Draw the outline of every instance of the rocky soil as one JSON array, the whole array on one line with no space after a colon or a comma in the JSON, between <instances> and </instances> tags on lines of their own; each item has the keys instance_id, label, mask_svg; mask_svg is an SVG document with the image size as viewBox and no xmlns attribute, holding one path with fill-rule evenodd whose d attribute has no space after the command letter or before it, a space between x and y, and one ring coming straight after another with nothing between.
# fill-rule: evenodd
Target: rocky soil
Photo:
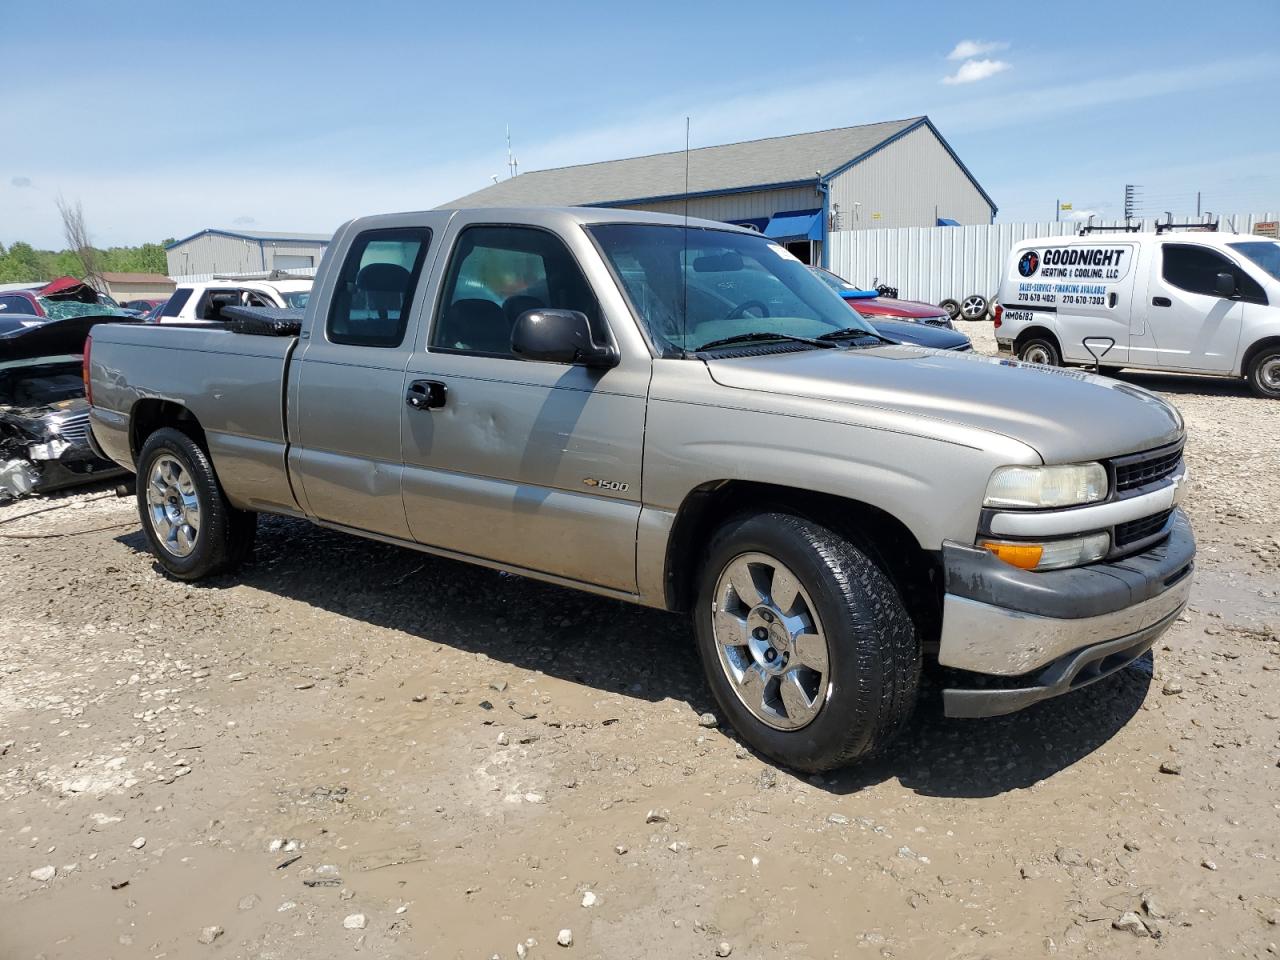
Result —
<instances>
[{"instance_id":1,"label":"rocky soil","mask_svg":"<svg viewBox=\"0 0 1280 960\"><path fill-rule=\"evenodd\" d=\"M1202 552L1191 609L1147 659L1103 684L1011 717L972 722L942 718L936 680L927 687L917 718L893 757L826 778L803 778L758 759L715 723L686 624L680 619L283 520L265 520L255 560L234 577L191 586L164 578L147 555L132 504L102 489L0 507L0 958L373 957L792 958L1271 957L1280 939L1280 405L1253 399L1236 383L1125 375L1172 398L1189 421L1190 508ZM989 325L964 324L981 349L991 349Z\"/></svg>"}]
</instances>

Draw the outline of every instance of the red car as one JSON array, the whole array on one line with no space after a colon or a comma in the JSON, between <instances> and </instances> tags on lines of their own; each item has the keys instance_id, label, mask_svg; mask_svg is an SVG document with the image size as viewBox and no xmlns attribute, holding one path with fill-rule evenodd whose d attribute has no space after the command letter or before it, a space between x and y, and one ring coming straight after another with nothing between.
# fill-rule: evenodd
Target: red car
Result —
<instances>
[{"instance_id":1,"label":"red car","mask_svg":"<svg viewBox=\"0 0 1280 960\"><path fill-rule=\"evenodd\" d=\"M903 320L954 329L954 325L947 312L940 307L923 302L880 297L875 290L863 290L823 268L815 268L822 278L846 299L856 302L855 309L864 316Z\"/></svg>"},{"instance_id":2,"label":"red car","mask_svg":"<svg viewBox=\"0 0 1280 960\"><path fill-rule=\"evenodd\" d=\"M20 315L40 317L56 320L84 316L132 316L117 308L109 298L105 298L81 281L69 276L58 278L36 289L0 291L0 317L7 315Z\"/></svg>"}]
</instances>

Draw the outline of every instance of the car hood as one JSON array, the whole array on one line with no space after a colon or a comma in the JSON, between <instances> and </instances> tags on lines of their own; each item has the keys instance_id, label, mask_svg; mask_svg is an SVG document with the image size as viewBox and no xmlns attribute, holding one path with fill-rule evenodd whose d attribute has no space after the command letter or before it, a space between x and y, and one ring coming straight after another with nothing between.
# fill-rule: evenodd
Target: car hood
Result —
<instances>
[{"instance_id":1,"label":"car hood","mask_svg":"<svg viewBox=\"0 0 1280 960\"><path fill-rule=\"evenodd\" d=\"M847 302L860 313L879 316L898 316L919 319L947 317L946 312L931 304L876 296L872 298L846 298Z\"/></svg>"},{"instance_id":2,"label":"car hood","mask_svg":"<svg viewBox=\"0 0 1280 960\"><path fill-rule=\"evenodd\" d=\"M17 324L0 326L0 361L22 360L82 353L85 340L92 327L100 323L115 322L129 322L130 318L113 315L75 317L59 320L49 320L37 323L29 323L33 318L22 318Z\"/></svg>"},{"instance_id":3,"label":"car hood","mask_svg":"<svg viewBox=\"0 0 1280 960\"><path fill-rule=\"evenodd\" d=\"M931 418L992 432L1021 442L1035 449L1046 462L1075 462L1138 452L1180 439L1183 433L1183 420L1175 408L1147 390L1081 370L1048 367L1012 360L906 346L852 349L825 349L706 360L711 377L721 386L787 396L798 396Z\"/></svg>"},{"instance_id":4,"label":"car hood","mask_svg":"<svg viewBox=\"0 0 1280 960\"><path fill-rule=\"evenodd\" d=\"M897 320L876 316L867 319L868 323L884 336L906 343L937 349L956 349L970 346L970 340L966 335L952 329L910 321Z\"/></svg>"}]
</instances>

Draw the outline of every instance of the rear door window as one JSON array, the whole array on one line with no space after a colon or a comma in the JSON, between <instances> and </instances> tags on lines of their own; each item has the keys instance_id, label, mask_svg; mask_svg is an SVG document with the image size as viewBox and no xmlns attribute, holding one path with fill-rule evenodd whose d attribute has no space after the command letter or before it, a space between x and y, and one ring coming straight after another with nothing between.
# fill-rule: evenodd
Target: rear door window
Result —
<instances>
[{"instance_id":1,"label":"rear door window","mask_svg":"<svg viewBox=\"0 0 1280 960\"><path fill-rule=\"evenodd\" d=\"M162 309L160 315L162 317L177 317L191 296L192 291L188 288L179 288L173 293Z\"/></svg>"},{"instance_id":2,"label":"rear door window","mask_svg":"<svg viewBox=\"0 0 1280 960\"><path fill-rule=\"evenodd\" d=\"M29 302L23 298L12 296L0 297L0 312L4 312L16 314L26 314L31 313L31 308Z\"/></svg>"},{"instance_id":3,"label":"rear door window","mask_svg":"<svg viewBox=\"0 0 1280 960\"><path fill-rule=\"evenodd\" d=\"M403 341L411 305L430 243L431 231L425 227L370 230L357 236L350 247L334 292L326 325L326 337L333 343L387 348L399 346Z\"/></svg>"}]
</instances>

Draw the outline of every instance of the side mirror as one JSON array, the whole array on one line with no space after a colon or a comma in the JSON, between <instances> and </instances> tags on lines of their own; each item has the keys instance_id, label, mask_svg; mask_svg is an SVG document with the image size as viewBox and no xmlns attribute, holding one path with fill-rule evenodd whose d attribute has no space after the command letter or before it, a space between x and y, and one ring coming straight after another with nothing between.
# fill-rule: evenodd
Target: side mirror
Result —
<instances>
[{"instance_id":1,"label":"side mirror","mask_svg":"<svg viewBox=\"0 0 1280 960\"><path fill-rule=\"evenodd\" d=\"M511 345L514 354L528 360L578 365L594 368L609 368L617 365L620 359L617 350L611 345L599 345L594 341L587 316L580 311L560 309L533 309L519 315L512 330Z\"/></svg>"},{"instance_id":2,"label":"side mirror","mask_svg":"<svg viewBox=\"0 0 1280 960\"><path fill-rule=\"evenodd\" d=\"M1237 292L1237 285L1234 275L1230 273L1223 272L1216 274L1215 283L1215 292L1218 297L1226 299L1234 297Z\"/></svg>"}]
</instances>

